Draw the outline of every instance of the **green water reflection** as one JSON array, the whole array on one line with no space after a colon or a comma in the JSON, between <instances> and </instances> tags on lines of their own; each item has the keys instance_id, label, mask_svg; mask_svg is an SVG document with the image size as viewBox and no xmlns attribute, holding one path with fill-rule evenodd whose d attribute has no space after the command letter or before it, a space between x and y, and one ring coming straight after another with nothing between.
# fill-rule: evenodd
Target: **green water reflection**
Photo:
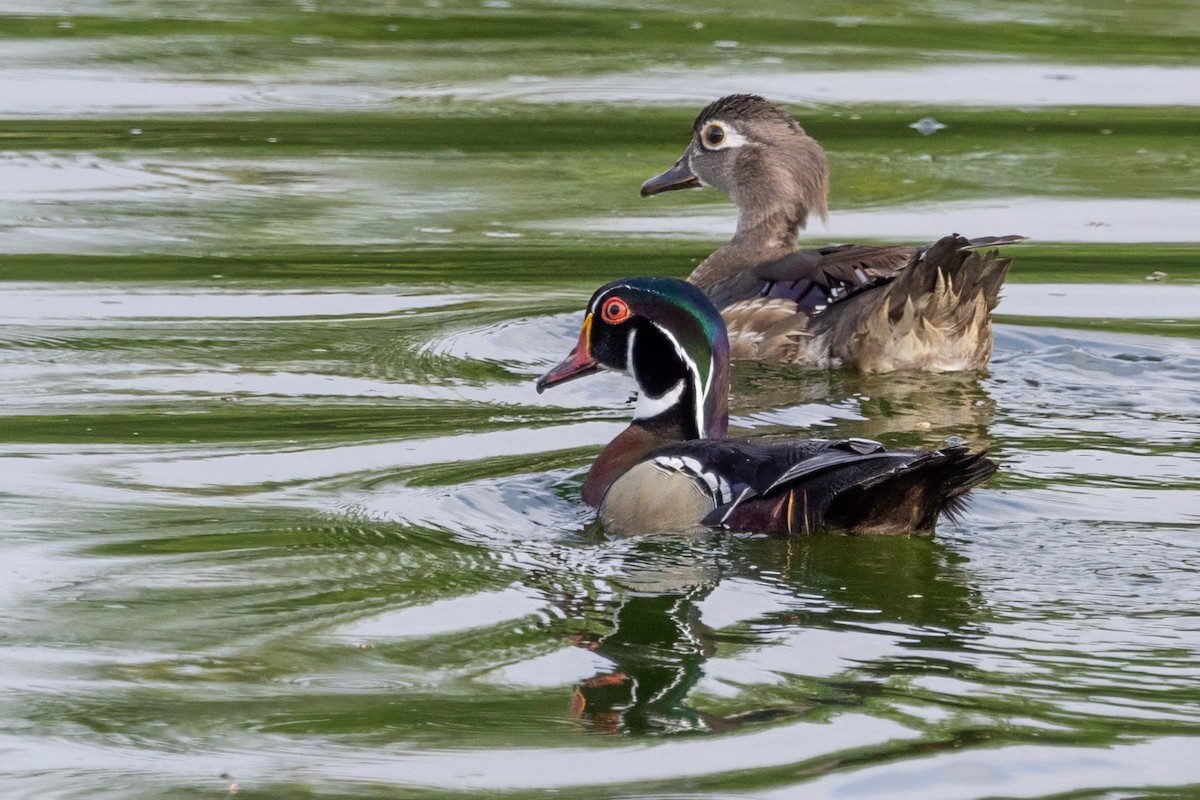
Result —
<instances>
[{"instance_id":1,"label":"green water reflection","mask_svg":"<svg viewBox=\"0 0 1200 800\"><path fill-rule=\"evenodd\" d=\"M0 666L0 794L27 797L258 797L886 798L1191 796L1196 793L1200 670L1197 421L1200 248L1194 227L1200 159L1193 92L1200 21L1192 2L911 3L618 3L492 2L368 3L87 0L9 4L0 11ZM713 190L642 200L636 187L679 155L696 109L728 86L760 86L784 99L831 154L831 228L805 234L813 242L986 221L974 234L1035 233L1015 258L992 365L983 374L871 376L740 363L734 370L733 427L751 436L871 436L892 445L934 446L954 435L988 448L1003 468L959 521L942 524L935 539L706 537L610 542L578 498L586 465L629 416L628 385L610 376L539 398L531 383L574 340L583 303L601 281L632 274L684 275L729 233L732 208ZM925 115L947 126L929 137L909 126ZM900 102L872 84L917 96Z\"/></svg>"}]
</instances>

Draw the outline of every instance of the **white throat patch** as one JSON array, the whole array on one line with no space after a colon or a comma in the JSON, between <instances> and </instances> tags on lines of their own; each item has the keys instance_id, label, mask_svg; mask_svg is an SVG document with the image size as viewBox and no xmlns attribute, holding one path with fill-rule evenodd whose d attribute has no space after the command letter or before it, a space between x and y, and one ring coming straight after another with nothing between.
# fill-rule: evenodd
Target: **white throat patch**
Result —
<instances>
[{"instance_id":1,"label":"white throat patch","mask_svg":"<svg viewBox=\"0 0 1200 800\"><path fill-rule=\"evenodd\" d=\"M639 390L637 402L635 406L634 419L639 420L651 419L676 406L680 401L684 392L686 380L681 380L663 394L656 398L648 396L644 391Z\"/></svg>"}]
</instances>

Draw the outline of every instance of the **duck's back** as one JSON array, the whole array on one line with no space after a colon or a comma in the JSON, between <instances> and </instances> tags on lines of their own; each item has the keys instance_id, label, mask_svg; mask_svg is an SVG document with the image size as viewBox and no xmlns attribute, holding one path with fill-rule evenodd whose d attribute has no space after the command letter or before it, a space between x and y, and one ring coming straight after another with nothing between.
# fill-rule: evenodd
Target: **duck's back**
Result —
<instances>
[{"instance_id":1,"label":"duck's back","mask_svg":"<svg viewBox=\"0 0 1200 800\"><path fill-rule=\"evenodd\" d=\"M872 373L909 369L943 372L982 368L992 354L991 315L1011 261L994 251L979 252L978 248L1022 240L1017 235L969 240L953 234L925 248L902 245L869 246L847 245L795 252L768 261L744 264L735 281L730 260L737 254L726 252L717 270L700 267L689 279L714 298L728 326L733 357L821 366L844 363Z\"/></svg>"},{"instance_id":2,"label":"duck's back","mask_svg":"<svg viewBox=\"0 0 1200 800\"><path fill-rule=\"evenodd\" d=\"M964 446L932 452L886 449L874 441L853 439L765 442L738 440L697 440L669 445L656 451L613 483L600 507L600 517L609 533L620 535L708 527L782 534L803 534L831 528L870 533L931 533L939 513L954 510L963 494L995 472L995 466L981 454L970 453Z\"/></svg>"}]
</instances>

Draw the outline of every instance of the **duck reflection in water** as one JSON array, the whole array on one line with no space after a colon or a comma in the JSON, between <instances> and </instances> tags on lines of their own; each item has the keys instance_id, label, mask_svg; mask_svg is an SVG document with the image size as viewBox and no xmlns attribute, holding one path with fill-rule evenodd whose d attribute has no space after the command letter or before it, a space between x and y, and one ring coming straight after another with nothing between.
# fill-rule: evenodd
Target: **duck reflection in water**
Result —
<instances>
[{"instance_id":1,"label":"duck reflection in water","mask_svg":"<svg viewBox=\"0 0 1200 800\"><path fill-rule=\"evenodd\" d=\"M954 436L971 442L974 446L990 450L994 445L990 430L996 415L996 402L986 391L981 372L939 373L905 372L875 375L842 370L811 371L798 375L784 366L745 361L734 363L731 399L739 415L730 426L753 424L755 435L770 435L772 425L778 425L780 435L795 436L796 427L810 428L810 435L865 438L883 441L891 446L938 448Z\"/></svg>"},{"instance_id":2,"label":"duck reflection in water","mask_svg":"<svg viewBox=\"0 0 1200 800\"><path fill-rule=\"evenodd\" d=\"M574 686L569 714L593 732L621 734L715 733L786 718L819 718L860 705L881 691L884 679L913 646L960 650L971 637L980 602L951 550L924 538L820 536L805 539L747 538L712 533L695 539L645 540L630 544L612 598L586 616L607 615L612 629L603 634L582 634L575 641L611 662L611 667ZM827 652L797 653L793 665L780 669L772 656L771 702L746 704L728 695L732 686L715 674L735 669L748 649L758 658L767 649L803 647L804 642L828 642L842 636L848 655ZM706 611L718 619L716 630L704 621ZM897 622L911 632L897 638ZM734 687L740 696L762 693ZM754 667L755 680L762 680L761 667ZM753 606L738 614L742 600Z\"/></svg>"}]
</instances>

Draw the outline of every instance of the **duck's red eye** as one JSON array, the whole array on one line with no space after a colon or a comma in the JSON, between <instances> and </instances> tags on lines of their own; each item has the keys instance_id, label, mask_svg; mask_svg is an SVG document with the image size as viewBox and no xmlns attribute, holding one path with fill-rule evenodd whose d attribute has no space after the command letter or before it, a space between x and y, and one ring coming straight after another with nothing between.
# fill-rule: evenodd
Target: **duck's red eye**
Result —
<instances>
[{"instance_id":1,"label":"duck's red eye","mask_svg":"<svg viewBox=\"0 0 1200 800\"><path fill-rule=\"evenodd\" d=\"M604 302L601 311L601 317L603 321L609 324L619 324L629 318L631 314L631 310L625 301L618 297L612 297Z\"/></svg>"}]
</instances>

